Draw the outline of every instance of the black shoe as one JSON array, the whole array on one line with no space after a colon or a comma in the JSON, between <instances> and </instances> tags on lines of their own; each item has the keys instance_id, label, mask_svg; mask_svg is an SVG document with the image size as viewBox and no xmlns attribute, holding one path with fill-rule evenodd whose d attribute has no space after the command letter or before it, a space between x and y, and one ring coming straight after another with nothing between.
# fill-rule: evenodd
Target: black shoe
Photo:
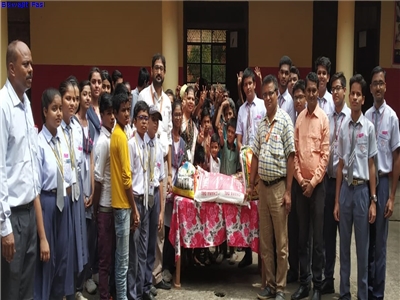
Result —
<instances>
[{"instance_id":1,"label":"black shoe","mask_svg":"<svg viewBox=\"0 0 400 300\"><path fill-rule=\"evenodd\" d=\"M248 266L252 264L252 255L250 251L250 254L247 253L247 251L243 258L239 263L238 266L239 268L243 268Z\"/></svg>"},{"instance_id":2,"label":"black shoe","mask_svg":"<svg viewBox=\"0 0 400 300\"><path fill-rule=\"evenodd\" d=\"M155 286L151 285L150 288L149 292L154 296L157 296L157 290Z\"/></svg>"},{"instance_id":3,"label":"black shoe","mask_svg":"<svg viewBox=\"0 0 400 300\"><path fill-rule=\"evenodd\" d=\"M143 300L156 300L156 299L149 291L148 293L144 293L142 297Z\"/></svg>"},{"instance_id":4,"label":"black shoe","mask_svg":"<svg viewBox=\"0 0 400 300\"><path fill-rule=\"evenodd\" d=\"M264 300L265 299L274 298L276 295L274 291L269 287L267 285L267 287L263 289L260 293L257 294L257 298L260 299Z\"/></svg>"},{"instance_id":5,"label":"black shoe","mask_svg":"<svg viewBox=\"0 0 400 300\"><path fill-rule=\"evenodd\" d=\"M285 296L283 292L279 291L281 292L277 292L276 295L275 300L285 300Z\"/></svg>"},{"instance_id":6,"label":"black shoe","mask_svg":"<svg viewBox=\"0 0 400 300\"><path fill-rule=\"evenodd\" d=\"M313 296L312 296L311 300L321 300L321 291L319 290L314 290Z\"/></svg>"},{"instance_id":7,"label":"black shoe","mask_svg":"<svg viewBox=\"0 0 400 300\"><path fill-rule=\"evenodd\" d=\"M331 294L335 293L334 284L334 280L332 279L325 279L322 284L321 289L321 295L330 294Z\"/></svg>"},{"instance_id":8,"label":"black shoe","mask_svg":"<svg viewBox=\"0 0 400 300\"><path fill-rule=\"evenodd\" d=\"M298 280L298 273L297 273L293 271L289 270L287 274L287 284L294 282L297 282Z\"/></svg>"},{"instance_id":9,"label":"black shoe","mask_svg":"<svg viewBox=\"0 0 400 300\"><path fill-rule=\"evenodd\" d=\"M300 286L297 291L293 294L292 293L291 299L294 300L299 300L305 298L309 296L310 286L310 284L306 284L308 285L300 285Z\"/></svg>"},{"instance_id":10,"label":"black shoe","mask_svg":"<svg viewBox=\"0 0 400 300\"><path fill-rule=\"evenodd\" d=\"M171 284L166 282L163 280L162 280L157 284L156 283L155 288L158 289L170 290L171 288Z\"/></svg>"}]
</instances>

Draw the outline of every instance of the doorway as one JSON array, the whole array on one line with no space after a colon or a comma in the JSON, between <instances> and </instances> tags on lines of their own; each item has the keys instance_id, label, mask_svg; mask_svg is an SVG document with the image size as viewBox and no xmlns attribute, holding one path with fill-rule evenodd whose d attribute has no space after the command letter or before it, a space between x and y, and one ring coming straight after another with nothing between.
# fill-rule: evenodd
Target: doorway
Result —
<instances>
[{"instance_id":1,"label":"doorway","mask_svg":"<svg viewBox=\"0 0 400 300\"><path fill-rule=\"evenodd\" d=\"M365 98L365 102L362 108L364 114L373 104L373 98L369 90L369 85L371 81L370 75L373 68L379 65L380 37L381 1L355 1L355 15L354 38L354 74L358 73L362 75L367 82L368 88ZM363 41L360 43L360 38Z\"/></svg>"},{"instance_id":2,"label":"doorway","mask_svg":"<svg viewBox=\"0 0 400 300\"><path fill-rule=\"evenodd\" d=\"M183 28L184 42L184 65L183 72L185 83L195 83L199 77L205 78L209 84L220 84L226 87L230 92L230 96L235 102L238 98L237 83L237 79L236 75L240 70L244 70L248 65L248 2L191 2L185 1L183 9L184 13L184 24Z\"/></svg>"}]
</instances>

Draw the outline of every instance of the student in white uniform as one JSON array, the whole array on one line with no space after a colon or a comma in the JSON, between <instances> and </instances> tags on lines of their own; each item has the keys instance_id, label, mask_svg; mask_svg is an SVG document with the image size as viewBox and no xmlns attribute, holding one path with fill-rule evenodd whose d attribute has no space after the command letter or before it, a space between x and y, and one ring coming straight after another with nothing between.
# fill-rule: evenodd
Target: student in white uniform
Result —
<instances>
[{"instance_id":1,"label":"student in white uniform","mask_svg":"<svg viewBox=\"0 0 400 300\"><path fill-rule=\"evenodd\" d=\"M107 93L103 93L100 98L100 111L102 122L102 127L98 141L94 150L95 164L94 177L95 175L95 189L93 199L93 210L98 229L98 246L99 268L99 284L100 300L108 300L110 297L110 287L114 286L112 273L114 269L115 243L115 231L113 210L111 204L111 182L110 159L110 142L111 134L115 124L115 118L113 113L112 96Z\"/></svg>"},{"instance_id":2,"label":"student in white uniform","mask_svg":"<svg viewBox=\"0 0 400 300\"><path fill-rule=\"evenodd\" d=\"M83 148L83 133L80 125L72 122L72 118L75 111L75 101L77 101L73 84L69 81L65 80L60 84L59 89L62 99L62 103L63 119L61 123L62 136L67 144L71 159L72 173L72 199L73 203L72 208L72 215L73 217L76 255L75 266L75 272L79 273L83 271L84 267L88 262L88 248L87 231L85 219L85 212L83 187L81 178L81 170L83 162L82 152ZM81 290L77 291L75 296L77 300L85 300Z\"/></svg>"},{"instance_id":3,"label":"student in white uniform","mask_svg":"<svg viewBox=\"0 0 400 300\"><path fill-rule=\"evenodd\" d=\"M42 255L37 257L35 279L34 299L62 299L64 295L74 295L74 235L72 217L72 200L71 196L72 174L71 161L67 145L63 137L60 126L62 119L62 105L61 96L58 90L51 88L44 91L42 98L42 109L44 125L39 135L38 146L39 186L41 204L45 231L50 251L50 262L45 261Z\"/></svg>"}]
</instances>

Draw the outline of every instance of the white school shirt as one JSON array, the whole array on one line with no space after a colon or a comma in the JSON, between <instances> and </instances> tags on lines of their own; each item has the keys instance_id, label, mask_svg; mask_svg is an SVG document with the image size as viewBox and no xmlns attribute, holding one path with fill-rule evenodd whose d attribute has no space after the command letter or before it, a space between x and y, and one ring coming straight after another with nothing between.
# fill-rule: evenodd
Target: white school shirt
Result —
<instances>
[{"instance_id":1,"label":"white school shirt","mask_svg":"<svg viewBox=\"0 0 400 300\"><path fill-rule=\"evenodd\" d=\"M339 158L337 152L338 140L339 134L341 130L346 122L346 118L349 118L351 114L351 111L345 103L340 113L338 115L335 110L331 115L328 116L330 128L329 133L330 131L330 150L331 148L330 155L329 161L327 169L328 176L332 178L336 178L336 174ZM334 161L332 167L330 165L330 160ZM335 120L336 122L336 133L335 130Z\"/></svg>"},{"instance_id":2,"label":"white school shirt","mask_svg":"<svg viewBox=\"0 0 400 300\"><path fill-rule=\"evenodd\" d=\"M278 103L280 108L286 112L287 112L291 119L294 127L295 124L296 118L296 112L294 106L294 102L292 98L292 97L288 91L288 89L286 89L286 91L282 94L279 93L278 96Z\"/></svg>"},{"instance_id":3,"label":"white school shirt","mask_svg":"<svg viewBox=\"0 0 400 300\"><path fill-rule=\"evenodd\" d=\"M160 144L157 138L150 139L150 138L146 132L146 138L148 146L149 156L149 171L148 173L149 177L149 181L148 181L150 184L150 166L154 165L154 187L156 188L160 186L160 181L163 181L165 177L164 162L163 153L161 149ZM155 150L156 150L155 157L154 161L151 161L150 150L150 142L151 140L154 144Z\"/></svg>"},{"instance_id":4,"label":"white school shirt","mask_svg":"<svg viewBox=\"0 0 400 300\"><path fill-rule=\"evenodd\" d=\"M392 152L397 149L400 145L399 125L399 121L395 111L391 107L386 104L386 100L380 107L377 123L375 126L375 117L376 109L374 105L366 111L365 117L369 120L374 124L378 150L378 169L376 172L388 173L392 172L393 160Z\"/></svg>"},{"instance_id":5,"label":"white school shirt","mask_svg":"<svg viewBox=\"0 0 400 300\"><path fill-rule=\"evenodd\" d=\"M140 92L138 99L138 101L145 101L149 106L156 105L162 116L162 121L160 121L157 133L159 136L160 143L163 154L163 158L168 154L169 150L169 146L172 145L171 130L172 132L172 111L171 102L168 96L162 91L161 97L159 98L154 88L153 83Z\"/></svg>"},{"instance_id":6,"label":"white school shirt","mask_svg":"<svg viewBox=\"0 0 400 300\"><path fill-rule=\"evenodd\" d=\"M10 220L11 211L10 207L15 207L29 203L36 198L39 192L37 188L39 184L39 171L37 162L38 140L38 131L34 123L30 102L26 94L23 95L24 101L23 103L16 94L9 80L7 80L4 86L0 91L0 215L1 237L6 236L12 232L12 228Z\"/></svg>"},{"instance_id":7,"label":"white school shirt","mask_svg":"<svg viewBox=\"0 0 400 300\"><path fill-rule=\"evenodd\" d=\"M334 112L334 104L333 99L331 93L327 92L329 91L327 89L323 97L321 98L317 97L320 108L325 112L327 116L328 116Z\"/></svg>"},{"instance_id":8,"label":"white school shirt","mask_svg":"<svg viewBox=\"0 0 400 300\"><path fill-rule=\"evenodd\" d=\"M95 148L94 149L95 166L94 171L94 176L95 181L100 182L102 186L99 204L104 207L111 207L111 187L110 164L110 142L111 134L106 128L102 126L101 128L100 135Z\"/></svg>"},{"instance_id":9,"label":"white school shirt","mask_svg":"<svg viewBox=\"0 0 400 300\"><path fill-rule=\"evenodd\" d=\"M347 118L340 131L338 141L338 149L337 154L343 161L344 165L342 173L344 177L347 176L351 149L351 142L353 129L355 130L355 158L353 164L353 178L356 179L369 180L369 168L368 159L373 157L378 153L377 149L374 126L366 117L362 114L357 122L358 124L357 128L352 128L354 123L351 118L352 117Z\"/></svg>"},{"instance_id":10,"label":"white school shirt","mask_svg":"<svg viewBox=\"0 0 400 300\"><path fill-rule=\"evenodd\" d=\"M257 135L258 126L261 121L266 115L266 110L264 105L264 101L260 99L255 95L252 103L251 104L247 101L242 105L241 105L239 109L236 130L236 134L242 135L242 145L246 145L251 146L254 141L256 133ZM251 123L251 127L249 133L250 133L250 137L247 136L248 131L247 127L248 107L250 104Z\"/></svg>"},{"instance_id":11,"label":"white school shirt","mask_svg":"<svg viewBox=\"0 0 400 300\"><path fill-rule=\"evenodd\" d=\"M39 182L38 191L42 190L49 191L57 189L57 175L59 167L57 160L55 151L58 151L62 164L65 188L72 186L72 167L68 147L62 135L63 135L62 130L58 126L56 137L58 141L57 147L53 145L52 139L53 137L45 125L44 124L42 129L38 136L38 154L37 158L40 171L39 174Z\"/></svg>"},{"instance_id":12,"label":"white school shirt","mask_svg":"<svg viewBox=\"0 0 400 300\"><path fill-rule=\"evenodd\" d=\"M145 183L144 176L149 176L147 175L148 169L148 161L147 138L145 134L143 140L137 132L135 136L128 141L128 145L130 160L130 167L132 174L132 187L134 195L144 195L145 191L144 186Z\"/></svg>"}]
</instances>

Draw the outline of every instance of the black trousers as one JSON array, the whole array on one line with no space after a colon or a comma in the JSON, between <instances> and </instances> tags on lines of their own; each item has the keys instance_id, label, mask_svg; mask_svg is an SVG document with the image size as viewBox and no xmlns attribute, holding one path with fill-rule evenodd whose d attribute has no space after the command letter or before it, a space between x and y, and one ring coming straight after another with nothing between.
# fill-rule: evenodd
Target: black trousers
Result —
<instances>
[{"instance_id":1,"label":"black trousers","mask_svg":"<svg viewBox=\"0 0 400 300\"><path fill-rule=\"evenodd\" d=\"M297 211L297 200L299 188L301 192L301 189L296 179L293 179L292 188L292 199L291 210L288 217L288 229L289 251L289 255L288 259L290 268L289 271L291 273L297 278L299 270L299 262L298 245L299 231Z\"/></svg>"},{"instance_id":2,"label":"black trousers","mask_svg":"<svg viewBox=\"0 0 400 300\"><path fill-rule=\"evenodd\" d=\"M301 189L297 194L297 213L299 228L299 239L298 243L299 247L300 277L300 283L304 285L309 283L311 279L309 275L310 264L308 245L310 230L312 231L313 242L311 246L312 256L312 278L314 285L314 289L320 289L322 284L322 272L324 259L323 250L323 234L324 218L325 196L325 187L324 182L322 182L316 186L310 198L305 197Z\"/></svg>"}]
</instances>

